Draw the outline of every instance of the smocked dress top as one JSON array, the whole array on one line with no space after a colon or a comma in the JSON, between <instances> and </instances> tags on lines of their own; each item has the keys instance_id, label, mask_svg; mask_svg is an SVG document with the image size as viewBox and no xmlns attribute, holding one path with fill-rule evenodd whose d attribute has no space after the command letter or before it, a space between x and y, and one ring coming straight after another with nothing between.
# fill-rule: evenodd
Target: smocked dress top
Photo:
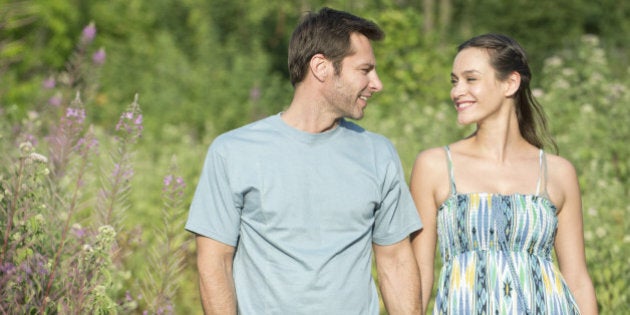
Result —
<instances>
[{"instance_id":1,"label":"smocked dress top","mask_svg":"<svg viewBox=\"0 0 630 315\"><path fill-rule=\"evenodd\" d=\"M546 161L544 151L540 150L539 157L540 165L535 194L459 193L456 188L451 155L447 145L446 150L450 183L450 195L437 211L437 231L442 263L433 314L580 314L577 305L561 274L552 260L552 252L558 224L555 207L546 194Z\"/></svg>"}]
</instances>

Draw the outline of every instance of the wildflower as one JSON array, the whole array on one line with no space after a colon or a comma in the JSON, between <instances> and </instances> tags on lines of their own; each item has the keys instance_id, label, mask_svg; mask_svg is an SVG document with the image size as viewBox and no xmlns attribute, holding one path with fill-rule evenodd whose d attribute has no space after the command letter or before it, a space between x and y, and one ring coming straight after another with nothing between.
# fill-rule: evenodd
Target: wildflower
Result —
<instances>
[{"instance_id":1,"label":"wildflower","mask_svg":"<svg viewBox=\"0 0 630 315\"><path fill-rule=\"evenodd\" d=\"M76 237L81 238L84 236L85 236L86 232L84 228L78 223L76 223L72 225L72 230L74 233Z\"/></svg>"},{"instance_id":2,"label":"wildflower","mask_svg":"<svg viewBox=\"0 0 630 315\"><path fill-rule=\"evenodd\" d=\"M25 155L32 152L33 150L33 146L31 142L29 141L27 141L19 144L19 149L23 155Z\"/></svg>"},{"instance_id":3,"label":"wildflower","mask_svg":"<svg viewBox=\"0 0 630 315\"><path fill-rule=\"evenodd\" d=\"M56 84L54 77L53 78L52 76L47 78L43 81L42 86L45 89L51 89L55 88Z\"/></svg>"},{"instance_id":4,"label":"wildflower","mask_svg":"<svg viewBox=\"0 0 630 315\"><path fill-rule=\"evenodd\" d=\"M96 65L100 65L104 64L106 57L106 53L104 48L101 48L95 52L92 56L92 60Z\"/></svg>"},{"instance_id":5,"label":"wildflower","mask_svg":"<svg viewBox=\"0 0 630 315\"><path fill-rule=\"evenodd\" d=\"M30 162L36 162L44 164L48 163L48 158L38 153L32 152L26 158L27 161Z\"/></svg>"},{"instance_id":6,"label":"wildflower","mask_svg":"<svg viewBox=\"0 0 630 315\"><path fill-rule=\"evenodd\" d=\"M177 177L176 180L177 186L181 188L185 188L186 185L182 177Z\"/></svg>"},{"instance_id":7,"label":"wildflower","mask_svg":"<svg viewBox=\"0 0 630 315\"><path fill-rule=\"evenodd\" d=\"M254 101L258 101L260 99L261 93L260 88L258 87L253 87L250 91L250 100Z\"/></svg>"},{"instance_id":8,"label":"wildflower","mask_svg":"<svg viewBox=\"0 0 630 315\"><path fill-rule=\"evenodd\" d=\"M89 244L85 244L83 245L83 249L85 252L89 252L87 253L93 252L93 249L91 245Z\"/></svg>"},{"instance_id":9,"label":"wildflower","mask_svg":"<svg viewBox=\"0 0 630 315\"><path fill-rule=\"evenodd\" d=\"M607 233L606 229L602 227L598 227L595 232L597 236L597 237L602 238L607 234Z\"/></svg>"},{"instance_id":10,"label":"wildflower","mask_svg":"<svg viewBox=\"0 0 630 315\"><path fill-rule=\"evenodd\" d=\"M74 118L75 121L80 124L83 123L84 120L86 116L85 111L83 108L78 108L68 107L66 110L66 118Z\"/></svg>"},{"instance_id":11,"label":"wildflower","mask_svg":"<svg viewBox=\"0 0 630 315\"><path fill-rule=\"evenodd\" d=\"M182 195L184 190L186 186L186 184L184 180L181 176L175 177L174 176L169 174L170 175L165 176L163 182L163 191L165 192L169 192L172 194L178 195Z\"/></svg>"},{"instance_id":12,"label":"wildflower","mask_svg":"<svg viewBox=\"0 0 630 315\"><path fill-rule=\"evenodd\" d=\"M82 148L84 148L88 151L98 147L99 142L98 141L98 140L99 139L82 137L82 138L79 139L77 143L77 147Z\"/></svg>"},{"instance_id":13,"label":"wildflower","mask_svg":"<svg viewBox=\"0 0 630 315\"><path fill-rule=\"evenodd\" d=\"M546 66L557 67L562 66L564 62L563 59L557 56L552 56L554 57L551 57L546 60L545 61Z\"/></svg>"},{"instance_id":14,"label":"wildflower","mask_svg":"<svg viewBox=\"0 0 630 315\"><path fill-rule=\"evenodd\" d=\"M106 243L110 243L115 239L116 233L115 229L110 225L105 225L98 228L98 233L99 231L98 238L99 240L104 242Z\"/></svg>"},{"instance_id":15,"label":"wildflower","mask_svg":"<svg viewBox=\"0 0 630 315\"><path fill-rule=\"evenodd\" d=\"M137 100L138 96L136 95L134 102L130 106L128 111L122 113L118 122L115 128L118 131L123 131L127 133L133 139L140 137L143 129L143 119Z\"/></svg>"},{"instance_id":16,"label":"wildflower","mask_svg":"<svg viewBox=\"0 0 630 315\"><path fill-rule=\"evenodd\" d=\"M165 187L168 186L170 186L173 179L173 175L169 175L165 176L165 177L163 182Z\"/></svg>"},{"instance_id":17,"label":"wildflower","mask_svg":"<svg viewBox=\"0 0 630 315\"><path fill-rule=\"evenodd\" d=\"M56 107L60 106L62 102L62 98L60 94L58 93L54 95L48 100L48 102L49 104Z\"/></svg>"},{"instance_id":18,"label":"wildflower","mask_svg":"<svg viewBox=\"0 0 630 315\"><path fill-rule=\"evenodd\" d=\"M1 265L0 266L0 273L5 275L9 275L15 272L17 268L16 267L16 266L9 262L6 262Z\"/></svg>"},{"instance_id":19,"label":"wildflower","mask_svg":"<svg viewBox=\"0 0 630 315\"><path fill-rule=\"evenodd\" d=\"M96 28L94 22L91 22L83 29L82 34L82 42L87 43L88 43L92 42L95 37L96 33Z\"/></svg>"}]
</instances>

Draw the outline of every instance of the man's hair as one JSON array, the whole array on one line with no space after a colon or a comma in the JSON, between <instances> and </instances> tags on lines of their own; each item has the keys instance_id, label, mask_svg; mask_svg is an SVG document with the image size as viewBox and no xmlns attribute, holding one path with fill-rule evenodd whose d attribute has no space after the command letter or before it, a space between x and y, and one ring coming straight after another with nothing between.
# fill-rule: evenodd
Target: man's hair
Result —
<instances>
[{"instance_id":1,"label":"man's hair","mask_svg":"<svg viewBox=\"0 0 630 315\"><path fill-rule=\"evenodd\" d=\"M288 54L288 65L291 83L294 87L305 78L311 58L317 54L323 54L327 59L332 61L336 74L340 74L342 60L353 53L350 43L350 34L359 33L374 41L382 40L384 33L378 25L373 22L345 12L324 7L318 12L308 12L302 19L300 23L293 32L289 45Z\"/></svg>"}]
</instances>

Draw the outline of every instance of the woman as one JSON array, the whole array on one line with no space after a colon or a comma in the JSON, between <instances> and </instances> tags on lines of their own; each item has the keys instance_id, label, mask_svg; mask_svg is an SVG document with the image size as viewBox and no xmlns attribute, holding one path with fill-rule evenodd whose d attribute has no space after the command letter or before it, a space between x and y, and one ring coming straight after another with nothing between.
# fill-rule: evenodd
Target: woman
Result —
<instances>
[{"instance_id":1,"label":"woman","mask_svg":"<svg viewBox=\"0 0 630 315\"><path fill-rule=\"evenodd\" d=\"M453 63L451 94L460 124L476 124L476 131L468 137L443 148L433 148L419 153L413 169L410 187L424 227L412 240L422 279L423 304L426 310L433 284L435 249L439 241L443 265L439 276L433 314L594 314L598 313L594 289L586 267L580 192L575 168L566 159L543 151L544 145L556 147L547 130L543 110L533 97L530 88L531 74L524 50L516 41L504 35L486 34L471 39L460 45ZM559 270L554 265L551 253L555 247Z\"/></svg>"}]
</instances>

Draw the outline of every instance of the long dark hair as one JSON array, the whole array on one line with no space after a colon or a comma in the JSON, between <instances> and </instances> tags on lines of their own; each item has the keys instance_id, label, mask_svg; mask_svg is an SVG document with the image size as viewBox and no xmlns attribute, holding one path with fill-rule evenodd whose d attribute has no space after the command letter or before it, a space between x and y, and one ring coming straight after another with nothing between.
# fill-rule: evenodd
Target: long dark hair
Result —
<instances>
[{"instance_id":1,"label":"long dark hair","mask_svg":"<svg viewBox=\"0 0 630 315\"><path fill-rule=\"evenodd\" d=\"M546 116L542 107L534 97L531 91L530 84L532 76L525 51L517 41L505 35L499 34L484 34L472 38L458 46L458 52L470 47L486 49L489 53L491 66L495 69L497 76L500 80L505 80L512 72L518 72L521 77L520 87L515 94L516 112L519 124L519 130L523 137L531 144L541 149L550 146L557 154L558 150L557 145L550 133L548 129Z\"/></svg>"}]
</instances>

